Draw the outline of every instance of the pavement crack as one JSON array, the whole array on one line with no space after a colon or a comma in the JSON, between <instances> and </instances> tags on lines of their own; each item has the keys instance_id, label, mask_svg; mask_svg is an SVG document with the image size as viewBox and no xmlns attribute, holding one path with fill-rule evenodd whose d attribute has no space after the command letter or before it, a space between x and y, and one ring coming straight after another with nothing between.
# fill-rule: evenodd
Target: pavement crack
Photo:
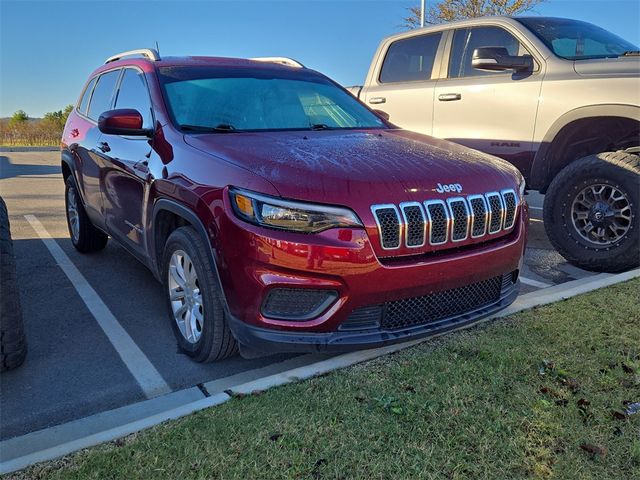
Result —
<instances>
[{"instance_id":1,"label":"pavement crack","mask_svg":"<svg viewBox=\"0 0 640 480\"><path fill-rule=\"evenodd\" d=\"M210 397L211 395L206 388L203 383L201 383L196 385L198 389L202 392L205 397Z\"/></svg>"}]
</instances>

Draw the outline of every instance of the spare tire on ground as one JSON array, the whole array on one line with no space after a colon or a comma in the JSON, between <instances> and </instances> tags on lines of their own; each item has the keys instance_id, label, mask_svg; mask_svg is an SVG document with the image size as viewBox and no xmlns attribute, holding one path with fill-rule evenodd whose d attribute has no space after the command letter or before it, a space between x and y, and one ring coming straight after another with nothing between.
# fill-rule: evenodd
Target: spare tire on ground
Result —
<instances>
[{"instance_id":1,"label":"spare tire on ground","mask_svg":"<svg viewBox=\"0 0 640 480\"><path fill-rule=\"evenodd\" d=\"M0 372L12 369L21 365L25 359L27 348L23 325L22 312L16 274L16 267L7 209L4 201L0 196Z\"/></svg>"}]
</instances>

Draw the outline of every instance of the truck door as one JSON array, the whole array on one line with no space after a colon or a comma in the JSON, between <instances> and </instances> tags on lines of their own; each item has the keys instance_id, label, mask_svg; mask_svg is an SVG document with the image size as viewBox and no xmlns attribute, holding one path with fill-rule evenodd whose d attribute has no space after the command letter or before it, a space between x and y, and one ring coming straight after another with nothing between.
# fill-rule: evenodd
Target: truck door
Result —
<instances>
[{"instance_id":1,"label":"truck door","mask_svg":"<svg viewBox=\"0 0 640 480\"><path fill-rule=\"evenodd\" d=\"M442 38L442 31L430 34L418 35L394 41L388 46L380 68L376 69L375 78L370 78L366 87L364 100L371 108L381 110L387 113L391 122L403 128L430 135L432 132L433 98L437 75L440 65L440 42Z\"/></svg>"},{"instance_id":2,"label":"truck door","mask_svg":"<svg viewBox=\"0 0 640 480\"><path fill-rule=\"evenodd\" d=\"M515 164L527 177L536 148L532 141L543 74L540 70L540 63L534 59L534 72L516 73L512 70L497 72L481 71L472 67L473 50L482 47L505 47L512 56L530 54L527 48L510 32L497 25L455 29L448 59L447 77L438 81L434 97L434 136L447 139L503 158Z\"/></svg>"},{"instance_id":3,"label":"truck door","mask_svg":"<svg viewBox=\"0 0 640 480\"><path fill-rule=\"evenodd\" d=\"M148 188L151 177L148 167L148 162L152 153L150 138L119 135L110 135L104 134L102 138L104 165L102 176L102 186L106 223L109 233L116 237L134 252L143 256L147 253L144 233L144 217ZM141 113L143 120L143 128L151 129L153 125L150 96L143 73L135 68L124 68L114 104L115 109L134 109Z\"/></svg>"}]
</instances>

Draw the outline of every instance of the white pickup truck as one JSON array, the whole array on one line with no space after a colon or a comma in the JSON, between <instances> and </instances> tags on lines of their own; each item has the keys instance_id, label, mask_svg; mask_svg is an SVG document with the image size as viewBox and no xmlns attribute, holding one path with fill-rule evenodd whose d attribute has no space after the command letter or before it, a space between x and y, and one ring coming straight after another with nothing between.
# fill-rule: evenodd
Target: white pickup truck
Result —
<instances>
[{"instance_id":1,"label":"white pickup truck","mask_svg":"<svg viewBox=\"0 0 640 480\"><path fill-rule=\"evenodd\" d=\"M352 94L400 127L457 142L507 160L519 168L527 180L528 188L545 193L544 222L550 241L567 260L584 269L614 272L631 268L640 264L640 156L640 53L636 46L595 25L568 19L536 17L522 18L486 17L409 31L383 39L371 63L364 87L349 87ZM456 183L452 177L446 183Z\"/></svg>"}]
</instances>

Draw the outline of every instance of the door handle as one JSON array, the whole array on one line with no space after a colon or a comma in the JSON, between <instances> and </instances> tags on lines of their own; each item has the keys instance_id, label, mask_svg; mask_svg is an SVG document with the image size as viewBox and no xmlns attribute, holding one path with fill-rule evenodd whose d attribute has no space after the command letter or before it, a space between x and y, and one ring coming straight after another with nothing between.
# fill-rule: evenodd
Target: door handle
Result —
<instances>
[{"instance_id":1,"label":"door handle","mask_svg":"<svg viewBox=\"0 0 640 480\"><path fill-rule=\"evenodd\" d=\"M370 105L371 104L382 104L386 102L386 98L384 97L374 97L369 100Z\"/></svg>"},{"instance_id":2,"label":"door handle","mask_svg":"<svg viewBox=\"0 0 640 480\"><path fill-rule=\"evenodd\" d=\"M458 93L448 93L446 94L441 94L438 96L438 100L441 101L454 101L461 100L462 96Z\"/></svg>"},{"instance_id":3,"label":"door handle","mask_svg":"<svg viewBox=\"0 0 640 480\"><path fill-rule=\"evenodd\" d=\"M107 142L99 142L98 145L98 149L102 151L104 153L108 152L111 150Z\"/></svg>"}]
</instances>

